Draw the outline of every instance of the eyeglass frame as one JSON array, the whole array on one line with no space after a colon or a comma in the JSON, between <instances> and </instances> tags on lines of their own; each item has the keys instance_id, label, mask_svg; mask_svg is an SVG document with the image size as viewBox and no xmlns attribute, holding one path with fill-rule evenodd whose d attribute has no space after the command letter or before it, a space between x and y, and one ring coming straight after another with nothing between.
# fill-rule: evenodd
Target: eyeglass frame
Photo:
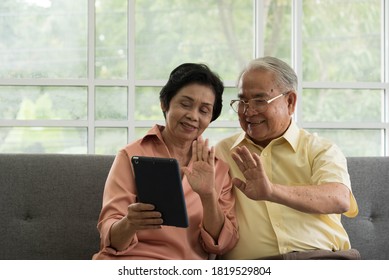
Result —
<instances>
[{"instance_id":1,"label":"eyeglass frame","mask_svg":"<svg viewBox=\"0 0 389 280\"><path fill-rule=\"evenodd\" d=\"M257 109L253 108L257 113L262 113L266 111L268 107L268 105L277 99L283 96L286 96L289 92L290 94L290 90L287 91L276 96L268 100L260 98L260 97L250 99L246 101L239 99L234 99L230 101L230 106L233 110L235 112L239 114L239 110L236 111L233 106L234 103L238 102L238 107L240 102L242 102L244 105L244 109L242 113L242 114L246 113L251 101L254 100L260 101L264 102L264 110L262 110L258 111Z\"/></svg>"}]
</instances>

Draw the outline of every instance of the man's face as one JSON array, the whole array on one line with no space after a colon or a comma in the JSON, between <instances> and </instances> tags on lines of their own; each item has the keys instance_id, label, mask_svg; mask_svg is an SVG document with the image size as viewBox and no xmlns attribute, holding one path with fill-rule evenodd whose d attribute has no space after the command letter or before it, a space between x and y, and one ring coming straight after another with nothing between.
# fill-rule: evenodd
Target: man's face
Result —
<instances>
[{"instance_id":1,"label":"man's face","mask_svg":"<svg viewBox=\"0 0 389 280\"><path fill-rule=\"evenodd\" d=\"M275 78L274 74L271 72L263 70L250 70L242 75L241 79L238 86L239 90L239 99L247 102L249 100L255 98L266 100L269 100L283 93L286 94L266 105L266 109L262 112L259 112L249 105L245 111L238 114L241 127L253 141L263 147L270 143L274 139L279 137L285 132L289 125L294 111L296 98L295 92L276 87Z\"/></svg>"}]
</instances>

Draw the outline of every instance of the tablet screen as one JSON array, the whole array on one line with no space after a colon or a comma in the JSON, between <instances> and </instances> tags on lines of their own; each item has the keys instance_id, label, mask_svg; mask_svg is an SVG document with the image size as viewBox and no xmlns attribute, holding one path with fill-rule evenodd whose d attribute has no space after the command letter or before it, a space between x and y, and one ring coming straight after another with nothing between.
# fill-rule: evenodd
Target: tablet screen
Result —
<instances>
[{"instance_id":1,"label":"tablet screen","mask_svg":"<svg viewBox=\"0 0 389 280\"><path fill-rule=\"evenodd\" d=\"M131 160L133 166L135 177L136 186L138 194L138 198L140 202L153 204L157 211L161 212L163 221L163 225L167 225L179 227L188 227L188 220L186 207L181 180L179 165L176 159L172 158L163 158L139 156L133 156Z\"/></svg>"}]
</instances>

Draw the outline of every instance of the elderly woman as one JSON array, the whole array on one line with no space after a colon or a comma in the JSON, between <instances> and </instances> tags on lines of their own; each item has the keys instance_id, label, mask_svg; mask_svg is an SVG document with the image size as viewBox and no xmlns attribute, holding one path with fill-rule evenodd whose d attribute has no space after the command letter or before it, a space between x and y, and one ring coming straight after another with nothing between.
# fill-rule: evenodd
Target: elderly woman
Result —
<instances>
[{"instance_id":1,"label":"elderly woman","mask_svg":"<svg viewBox=\"0 0 389 280\"><path fill-rule=\"evenodd\" d=\"M215 157L214 147L208 147L208 139L203 140L201 136L204 131L221 113L222 103L223 84L219 77L203 64L185 63L173 70L166 85L162 89L160 93L161 108L165 118L165 126L156 125L142 138L128 145L117 154L107 179L103 199L103 204L98 223L101 240L101 247L99 252L92 257L95 259L208 259L211 254L224 254L236 244L238 237L234 206L234 199L228 165ZM133 155L172 158L177 159L181 168L182 183L189 221L189 227L183 228L162 225L163 219L160 212L154 210L154 205L138 202L133 170L130 162Z\"/></svg>"}]
</instances>

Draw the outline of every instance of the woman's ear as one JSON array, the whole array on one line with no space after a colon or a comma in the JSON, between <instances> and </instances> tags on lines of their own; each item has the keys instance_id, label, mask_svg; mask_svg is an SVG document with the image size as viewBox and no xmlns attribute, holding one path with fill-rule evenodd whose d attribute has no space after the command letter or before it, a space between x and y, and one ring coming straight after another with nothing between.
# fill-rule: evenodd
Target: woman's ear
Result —
<instances>
[{"instance_id":1,"label":"woman's ear","mask_svg":"<svg viewBox=\"0 0 389 280\"><path fill-rule=\"evenodd\" d=\"M160 102L160 106L164 117L166 120L166 115L167 109L164 105L163 102Z\"/></svg>"},{"instance_id":2,"label":"woman's ear","mask_svg":"<svg viewBox=\"0 0 389 280\"><path fill-rule=\"evenodd\" d=\"M160 106L162 111L165 112L167 111L167 109L164 105L163 102L160 102Z\"/></svg>"}]
</instances>

